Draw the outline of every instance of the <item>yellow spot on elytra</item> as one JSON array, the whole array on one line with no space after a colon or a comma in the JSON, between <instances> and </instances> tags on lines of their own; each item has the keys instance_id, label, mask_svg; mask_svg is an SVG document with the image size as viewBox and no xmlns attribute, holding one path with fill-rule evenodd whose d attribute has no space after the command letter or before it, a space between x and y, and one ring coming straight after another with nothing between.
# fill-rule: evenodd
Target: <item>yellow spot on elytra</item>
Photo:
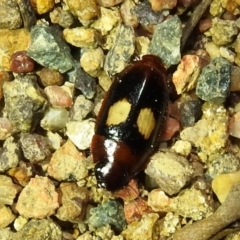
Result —
<instances>
[{"instance_id":1,"label":"yellow spot on elytra","mask_svg":"<svg viewBox=\"0 0 240 240\"><path fill-rule=\"evenodd\" d=\"M125 122L127 119L131 108L131 104L125 98L113 104L110 108L108 113L108 117L106 123L108 125L116 125Z\"/></svg>"},{"instance_id":2,"label":"yellow spot on elytra","mask_svg":"<svg viewBox=\"0 0 240 240\"><path fill-rule=\"evenodd\" d=\"M146 139L148 139L150 136L152 132L155 127L156 123L153 113L150 108L144 108L143 110L142 108L137 119L137 124L139 131L144 137Z\"/></svg>"}]
</instances>

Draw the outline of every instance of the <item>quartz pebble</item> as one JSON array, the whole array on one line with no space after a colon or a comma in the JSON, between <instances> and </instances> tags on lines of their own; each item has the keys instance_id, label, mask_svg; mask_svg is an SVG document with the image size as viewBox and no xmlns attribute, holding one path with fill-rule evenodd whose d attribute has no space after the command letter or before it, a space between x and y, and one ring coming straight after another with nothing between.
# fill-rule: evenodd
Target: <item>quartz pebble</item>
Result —
<instances>
[{"instance_id":1,"label":"quartz pebble","mask_svg":"<svg viewBox=\"0 0 240 240\"><path fill-rule=\"evenodd\" d=\"M72 121L67 123L66 125L67 129L66 133L69 138L79 149L84 150L88 148L89 148L90 144L91 144L92 138L94 134L94 128L95 124L94 119L89 118L89 119L81 121L82 122Z\"/></svg>"},{"instance_id":2,"label":"quartz pebble","mask_svg":"<svg viewBox=\"0 0 240 240\"><path fill-rule=\"evenodd\" d=\"M97 2L94 0L66 0L62 1L65 3L65 10L69 10L74 16L78 17L79 21L83 23L84 23L87 21L92 20L97 17L98 13L98 9Z\"/></svg>"},{"instance_id":3,"label":"quartz pebble","mask_svg":"<svg viewBox=\"0 0 240 240\"><path fill-rule=\"evenodd\" d=\"M178 193L190 180L193 174L193 170L191 166L185 157L176 154L171 152L158 152L152 156L148 165L145 171L148 175L155 179L155 180L161 188L162 190L171 195Z\"/></svg>"},{"instance_id":4,"label":"quartz pebble","mask_svg":"<svg viewBox=\"0 0 240 240\"><path fill-rule=\"evenodd\" d=\"M45 92L50 104L53 106L51 107L63 107L68 108L72 106L73 102L73 101L70 95L62 88L56 85L52 85L54 86L48 86L44 88L44 92Z\"/></svg>"},{"instance_id":5,"label":"quartz pebble","mask_svg":"<svg viewBox=\"0 0 240 240\"><path fill-rule=\"evenodd\" d=\"M59 181L68 180L76 180L78 181L85 178L87 176L88 172L86 165L85 157L83 153L79 152L74 145L69 139L65 144L55 151L52 157L48 166L48 174Z\"/></svg>"},{"instance_id":6,"label":"quartz pebble","mask_svg":"<svg viewBox=\"0 0 240 240\"><path fill-rule=\"evenodd\" d=\"M206 101L209 101L220 104L223 103L228 96L230 90L231 66L230 62L225 59L221 57L219 57L212 60L211 63L203 68L201 74L198 79L196 90L196 94L202 99Z\"/></svg>"},{"instance_id":7,"label":"quartz pebble","mask_svg":"<svg viewBox=\"0 0 240 240\"><path fill-rule=\"evenodd\" d=\"M43 86L50 86L55 85L59 86L62 85L63 81L63 77L61 73L55 70L54 70L47 68L43 68L38 72L37 73Z\"/></svg>"},{"instance_id":8,"label":"quartz pebble","mask_svg":"<svg viewBox=\"0 0 240 240\"><path fill-rule=\"evenodd\" d=\"M1 158L0 165L0 172L3 172L9 169L17 166L19 161L19 154L20 156L19 148L18 144L14 142L14 138L12 137L8 137L5 141L2 148L0 150L0 160Z\"/></svg>"},{"instance_id":9,"label":"quartz pebble","mask_svg":"<svg viewBox=\"0 0 240 240\"><path fill-rule=\"evenodd\" d=\"M0 7L0 29L16 29L21 27L22 23L22 21L18 6L16 1L10 0L1 0Z\"/></svg>"},{"instance_id":10,"label":"quartz pebble","mask_svg":"<svg viewBox=\"0 0 240 240\"><path fill-rule=\"evenodd\" d=\"M171 212L169 212L169 214L168 212L164 218L163 225L163 226L160 233L160 236L163 236L168 237L178 229L180 228L180 224L181 220L180 216Z\"/></svg>"},{"instance_id":11,"label":"quartz pebble","mask_svg":"<svg viewBox=\"0 0 240 240\"><path fill-rule=\"evenodd\" d=\"M59 208L58 209L56 214L57 218L63 221L78 222L82 221L85 217L85 215L88 199L88 191L86 188L80 187L77 184L73 183L62 183L60 186L59 190L61 193L61 207Z\"/></svg>"},{"instance_id":12,"label":"quartz pebble","mask_svg":"<svg viewBox=\"0 0 240 240\"><path fill-rule=\"evenodd\" d=\"M13 184L13 183L10 177L4 176L5 175L0 175L0 206L7 205L12 205L17 193L18 193L18 189L17 185Z\"/></svg>"},{"instance_id":13,"label":"quartz pebble","mask_svg":"<svg viewBox=\"0 0 240 240\"><path fill-rule=\"evenodd\" d=\"M28 222L28 219L22 216L18 216L15 220L13 225L14 225L15 230L18 231Z\"/></svg>"},{"instance_id":14,"label":"quartz pebble","mask_svg":"<svg viewBox=\"0 0 240 240\"><path fill-rule=\"evenodd\" d=\"M30 161L30 162L35 163L42 161L50 157L51 153L51 146L49 140L45 137L37 134L33 134L25 133L24 135L23 133L20 139L20 142L24 157Z\"/></svg>"},{"instance_id":15,"label":"quartz pebble","mask_svg":"<svg viewBox=\"0 0 240 240\"><path fill-rule=\"evenodd\" d=\"M240 171L237 171L233 172L220 174L215 177L212 182L212 188L214 192L218 198L221 203L223 203L226 199L233 185L240 182Z\"/></svg>"},{"instance_id":16,"label":"quartz pebble","mask_svg":"<svg viewBox=\"0 0 240 240\"><path fill-rule=\"evenodd\" d=\"M37 13L38 14L40 15L48 12L52 10L54 6L55 2L54 0L30 0L31 3L34 9Z\"/></svg>"},{"instance_id":17,"label":"quartz pebble","mask_svg":"<svg viewBox=\"0 0 240 240\"><path fill-rule=\"evenodd\" d=\"M199 57L195 55L185 55L181 60L180 64L178 66L177 71L174 72L172 80L176 88L177 92L177 94L181 94L185 92L189 91L196 87L198 76L200 75L201 69L201 62Z\"/></svg>"},{"instance_id":18,"label":"quartz pebble","mask_svg":"<svg viewBox=\"0 0 240 240\"><path fill-rule=\"evenodd\" d=\"M102 49L100 48L95 48L97 49L90 50L86 50L82 55L80 60L80 64L81 66L84 70L86 72L90 75L97 78L98 74L103 67L104 59L104 54Z\"/></svg>"},{"instance_id":19,"label":"quartz pebble","mask_svg":"<svg viewBox=\"0 0 240 240\"><path fill-rule=\"evenodd\" d=\"M54 185L51 180L46 177L35 176L35 177L31 179L27 186L22 190L20 194L16 205L16 209L20 214L21 215L27 218L39 218L41 219L51 215L54 214L55 210L59 207L58 199L58 195L55 189Z\"/></svg>"},{"instance_id":20,"label":"quartz pebble","mask_svg":"<svg viewBox=\"0 0 240 240\"><path fill-rule=\"evenodd\" d=\"M182 28L180 19L176 16L173 17L166 20L161 23L157 24L148 50L149 53L152 54L156 55L161 58L167 68L171 65L177 64L180 60L181 59L180 48L180 41L182 33Z\"/></svg>"},{"instance_id":21,"label":"quartz pebble","mask_svg":"<svg viewBox=\"0 0 240 240\"><path fill-rule=\"evenodd\" d=\"M203 112L203 116L194 126L185 128L180 134L180 138L189 142L199 149L197 153L201 160L205 161L213 159L220 154L222 150L226 144L228 137L228 115L225 108L221 105L212 103L204 103L202 110Z\"/></svg>"},{"instance_id":22,"label":"quartz pebble","mask_svg":"<svg viewBox=\"0 0 240 240\"><path fill-rule=\"evenodd\" d=\"M216 58L221 56L220 51L220 47L218 46L213 42L207 42L204 46L206 50L210 56L211 60L212 60Z\"/></svg>"},{"instance_id":23,"label":"quartz pebble","mask_svg":"<svg viewBox=\"0 0 240 240\"><path fill-rule=\"evenodd\" d=\"M119 10L117 8L113 9L109 9L102 7L100 7L100 18L99 18L90 26L92 27L102 33L100 34L103 35L107 35L115 26L121 22L121 18Z\"/></svg>"},{"instance_id":24,"label":"quartz pebble","mask_svg":"<svg viewBox=\"0 0 240 240\"><path fill-rule=\"evenodd\" d=\"M137 221L133 222L127 226L127 228L120 234L125 238L123 239L133 240L140 239L144 239L148 240L152 239L152 238L154 234L154 227L159 217L158 214L154 213L148 213L150 214L145 214L140 221Z\"/></svg>"},{"instance_id":25,"label":"quartz pebble","mask_svg":"<svg viewBox=\"0 0 240 240\"><path fill-rule=\"evenodd\" d=\"M90 216L88 219L89 224L95 227L100 227L109 224L118 232L123 230L126 225L125 219L124 217L123 208L121 204L115 200L108 200L102 204L90 210Z\"/></svg>"},{"instance_id":26,"label":"quartz pebble","mask_svg":"<svg viewBox=\"0 0 240 240\"><path fill-rule=\"evenodd\" d=\"M64 128L65 127L68 120L68 112L65 108L61 107L56 108L50 107L45 113L44 117L43 118L40 123L41 127L46 130L51 131L56 131Z\"/></svg>"},{"instance_id":27,"label":"quartz pebble","mask_svg":"<svg viewBox=\"0 0 240 240\"><path fill-rule=\"evenodd\" d=\"M15 219L15 215L14 215L9 207L3 206L1 207L0 208L0 216L1 214L0 223L0 229L4 228L11 224L14 220Z\"/></svg>"},{"instance_id":28,"label":"quartz pebble","mask_svg":"<svg viewBox=\"0 0 240 240\"><path fill-rule=\"evenodd\" d=\"M177 154L180 154L187 157L190 154L192 147L190 142L181 140L177 140L179 141L176 141L174 145L173 144L172 148Z\"/></svg>"},{"instance_id":29,"label":"quartz pebble","mask_svg":"<svg viewBox=\"0 0 240 240\"><path fill-rule=\"evenodd\" d=\"M45 239L58 240L62 239L62 232L60 228L53 220L49 219L44 219L38 220L40 219L31 219L28 223L23 226L16 234L15 232L13 239L16 240L40 240Z\"/></svg>"},{"instance_id":30,"label":"quartz pebble","mask_svg":"<svg viewBox=\"0 0 240 240\"><path fill-rule=\"evenodd\" d=\"M58 32L53 28L44 24L40 24L34 26L31 30L31 40L30 45L28 48L27 53L30 57L43 66L52 69L57 70L62 73L63 73L69 70L73 67L72 57L70 53L70 50L67 44L63 40Z\"/></svg>"},{"instance_id":31,"label":"quartz pebble","mask_svg":"<svg viewBox=\"0 0 240 240\"><path fill-rule=\"evenodd\" d=\"M31 58L26 55L26 51L19 51L12 54L10 60L10 70L16 73L25 73L33 71L34 67L34 62Z\"/></svg>"},{"instance_id":32,"label":"quartz pebble","mask_svg":"<svg viewBox=\"0 0 240 240\"><path fill-rule=\"evenodd\" d=\"M67 28L63 30L63 35L66 41L72 45L77 47L84 48L91 48L96 47L97 43L97 34L95 30L92 28L79 27L75 28L70 28L72 29Z\"/></svg>"}]
</instances>

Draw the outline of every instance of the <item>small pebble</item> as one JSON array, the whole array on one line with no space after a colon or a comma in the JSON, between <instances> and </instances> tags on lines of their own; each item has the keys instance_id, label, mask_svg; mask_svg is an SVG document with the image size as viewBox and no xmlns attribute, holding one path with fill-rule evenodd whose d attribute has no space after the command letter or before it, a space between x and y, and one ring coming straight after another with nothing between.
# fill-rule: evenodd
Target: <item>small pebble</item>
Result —
<instances>
[{"instance_id":1,"label":"small pebble","mask_svg":"<svg viewBox=\"0 0 240 240\"><path fill-rule=\"evenodd\" d=\"M224 173L228 173L236 171L240 169L240 162L238 158L234 155L230 153L226 153L222 154L218 157L209 163L208 164L206 174L208 176L212 179L216 177L218 175Z\"/></svg>"},{"instance_id":2,"label":"small pebble","mask_svg":"<svg viewBox=\"0 0 240 240\"><path fill-rule=\"evenodd\" d=\"M50 107L45 113L44 117L43 118L40 123L41 127L46 130L51 131L57 131L62 129L65 127L68 120L68 112L65 108L61 107L56 108Z\"/></svg>"},{"instance_id":3,"label":"small pebble","mask_svg":"<svg viewBox=\"0 0 240 240\"><path fill-rule=\"evenodd\" d=\"M63 10L63 9L59 7L55 7L51 13L50 11L50 16L51 22L55 24L59 24L61 27L65 28L69 28L74 24L74 20L75 20L73 16L70 11Z\"/></svg>"},{"instance_id":4,"label":"small pebble","mask_svg":"<svg viewBox=\"0 0 240 240\"><path fill-rule=\"evenodd\" d=\"M16 182L22 186L26 186L30 180L30 179L33 175L33 169L31 165L29 166L24 162L20 161L19 166L11 168L8 172L9 176L11 176L15 181Z\"/></svg>"},{"instance_id":5,"label":"small pebble","mask_svg":"<svg viewBox=\"0 0 240 240\"><path fill-rule=\"evenodd\" d=\"M66 125L67 129L66 133L69 138L79 149L83 150L88 149L91 143L94 132L95 123L94 119L89 118L89 119L81 121L82 122L72 121L67 123Z\"/></svg>"},{"instance_id":6,"label":"small pebble","mask_svg":"<svg viewBox=\"0 0 240 240\"><path fill-rule=\"evenodd\" d=\"M137 16L133 14L133 7L136 5L134 1L132 0L126 0L121 4L120 8L120 12L123 23L128 26L137 27L139 23Z\"/></svg>"},{"instance_id":7,"label":"small pebble","mask_svg":"<svg viewBox=\"0 0 240 240\"><path fill-rule=\"evenodd\" d=\"M155 225L159 217L160 216L156 213L148 213L150 214L145 214L140 221L136 221L129 224L128 225L126 229L122 231L121 235L125 238L124 239L132 240L141 239L149 240L153 237L155 229Z\"/></svg>"},{"instance_id":8,"label":"small pebble","mask_svg":"<svg viewBox=\"0 0 240 240\"><path fill-rule=\"evenodd\" d=\"M68 108L72 106L73 102L73 101L70 95L62 88L56 85L52 85L54 86L48 86L44 88L44 91L52 107L61 107Z\"/></svg>"},{"instance_id":9,"label":"small pebble","mask_svg":"<svg viewBox=\"0 0 240 240\"><path fill-rule=\"evenodd\" d=\"M202 33L208 30L212 27L212 20L209 18L201 20L200 19L199 26L199 31Z\"/></svg>"},{"instance_id":10,"label":"small pebble","mask_svg":"<svg viewBox=\"0 0 240 240\"><path fill-rule=\"evenodd\" d=\"M63 73L73 68L73 61L72 56L70 53L70 49L66 42L62 38L60 34L56 29L52 27L42 23L34 26L31 30L30 35L31 33L31 39L30 44L27 51L27 54L38 63L43 66L52 69L56 70Z\"/></svg>"},{"instance_id":11,"label":"small pebble","mask_svg":"<svg viewBox=\"0 0 240 240\"><path fill-rule=\"evenodd\" d=\"M208 160L211 161L212 157L214 160L221 152L225 146L228 138L228 115L226 109L222 105L210 103L204 103L203 108L202 106L203 115L201 119L194 126L185 128L180 134L180 139L188 141L194 146L198 148L197 154L200 158L204 162Z\"/></svg>"},{"instance_id":12,"label":"small pebble","mask_svg":"<svg viewBox=\"0 0 240 240\"><path fill-rule=\"evenodd\" d=\"M90 216L88 219L88 223L93 226L96 227L100 227L109 224L118 232L120 232L125 228L126 224L125 218L124 217L123 208L121 204L115 200L108 200L102 204L90 210Z\"/></svg>"},{"instance_id":13,"label":"small pebble","mask_svg":"<svg viewBox=\"0 0 240 240\"><path fill-rule=\"evenodd\" d=\"M37 218L41 219L49 216L52 215L59 206L58 199L58 195L55 189L54 185L51 180L46 177L35 176L35 177L31 179L27 186L22 190L17 201L16 208L16 209L19 213L21 215L27 218Z\"/></svg>"},{"instance_id":14,"label":"small pebble","mask_svg":"<svg viewBox=\"0 0 240 240\"><path fill-rule=\"evenodd\" d=\"M47 68L43 68L38 72L37 73L43 86L47 87L48 86L56 85L58 86L62 85L63 81L63 77L61 73L55 70L54 70Z\"/></svg>"},{"instance_id":15,"label":"small pebble","mask_svg":"<svg viewBox=\"0 0 240 240\"><path fill-rule=\"evenodd\" d=\"M203 68L201 73L198 79L196 90L196 93L198 97L206 101L209 101L220 104L224 102L228 96L230 91L231 71L231 66L230 62L225 59L221 57L219 57L212 60L211 63Z\"/></svg>"},{"instance_id":16,"label":"small pebble","mask_svg":"<svg viewBox=\"0 0 240 240\"><path fill-rule=\"evenodd\" d=\"M63 0L64 4L66 5L66 9L68 9L74 16L78 17L79 21L83 23L87 21L95 19L98 15L98 8L96 0Z\"/></svg>"},{"instance_id":17,"label":"small pebble","mask_svg":"<svg viewBox=\"0 0 240 240\"><path fill-rule=\"evenodd\" d=\"M18 216L15 220L13 225L15 230L18 231L28 222L28 219L22 216Z\"/></svg>"},{"instance_id":18,"label":"small pebble","mask_svg":"<svg viewBox=\"0 0 240 240\"><path fill-rule=\"evenodd\" d=\"M13 129L12 125L8 118L0 118L0 140L6 140L8 137L12 135Z\"/></svg>"},{"instance_id":19,"label":"small pebble","mask_svg":"<svg viewBox=\"0 0 240 240\"><path fill-rule=\"evenodd\" d=\"M213 42L209 42L204 45L204 46L206 50L210 56L211 60L215 59L216 58L221 56L220 51L220 47L218 46Z\"/></svg>"},{"instance_id":20,"label":"small pebble","mask_svg":"<svg viewBox=\"0 0 240 240\"><path fill-rule=\"evenodd\" d=\"M172 65L178 64L181 59L180 46L180 42L182 34L182 25L180 20L175 14L175 16L166 20L161 23L157 24L148 50L149 53L152 54L156 55L161 58L165 65L168 67Z\"/></svg>"},{"instance_id":21,"label":"small pebble","mask_svg":"<svg viewBox=\"0 0 240 240\"><path fill-rule=\"evenodd\" d=\"M33 71L34 67L34 62L28 55L27 57L26 51L19 51L12 54L10 60L10 70L16 73L25 73Z\"/></svg>"},{"instance_id":22,"label":"small pebble","mask_svg":"<svg viewBox=\"0 0 240 240\"><path fill-rule=\"evenodd\" d=\"M42 161L50 157L51 153L51 146L49 140L45 137L37 134L33 134L25 133L24 135L23 133L20 139L21 148L23 152L24 157L30 161L30 162L35 163Z\"/></svg>"},{"instance_id":23,"label":"small pebble","mask_svg":"<svg viewBox=\"0 0 240 240\"><path fill-rule=\"evenodd\" d=\"M119 10L116 8L110 9L112 8L107 9L109 8L100 7L100 16L96 21L95 20L91 26L92 27L100 32L102 36L104 36L108 34L111 30L121 22L121 18Z\"/></svg>"},{"instance_id":24,"label":"small pebble","mask_svg":"<svg viewBox=\"0 0 240 240\"><path fill-rule=\"evenodd\" d=\"M232 66L231 71L231 79L230 90L231 92L240 91L240 67L238 66Z\"/></svg>"},{"instance_id":25,"label":"small pebble","mask_svg":"<svg viewBox=\"0 0 240 240\"><path fill-rule=\"evenodd\" d=\"M240 112L235 113L230 119L229 124L229 133L232 137L233 136L237 138L240 138L240 121L239 123L240 117Z\"/></svg>"},{"instance_id":26,"label":"small pebble","mask_svg":"<svg viewBox=\"0 0 240 240\"><path fill-rule=\"evenodd\" d=\"M60 208L58 208L56 215L57 218L63 221L68 221L77 223L81 221L85 218L85 214L88 201L88 191L86 188L80 187L75 183L62 183L60 186L59 190L61 193L61 204Z\"/></svg>"},{"instance_id":27,"label":"small pebble","mask_svg":"<svg viewBox=\"0 0 240 240\"><path fill-rule=\"evenodd\" d=\"M183 127L187 127L192 126L201 118L202 114L202 102L198 99L196 100L190 100L186 102L184 102L180 110L181 120L181 126Z\"/></svg>"},{"instance_id":28,"label":"small pebble","mask_svg":"<svg viewBox=\"0 0 240 240\"><path fill-rule=\"evenodd\" d=\"M121 25L117 30L115 38L116 40L107 54L104 65L104 69L109 75L113 75L122 71L126 66L134 52L134 43L135 35L134 30L132 27Z\"/></svg>"},{"instance_id":29,"label":"small pebble","mask_svg":"<svg viewBox=\"0 0 240 240\"><path fill-rule=\"evenodd\" d=\"M149 1L151 5L153 11L161 11L165 9L173 9L177 4L177 0L151 0Z\"/></svg>"},{"instance_id":30,"label":"small pebble","mask_svg":"<svg viewBox=\"0 0 240 240\"><path fill-rule=\"evenodd\" d=\"M53 9L55 2L54 0L30 0L31 3L34 9L37 13L37 14L41 15L50 11Z\"/></svg>"},{"instance_id":31,"label":"small pebble","mask_svg":"<svg viewBox=\"0 0 240 240\"><path fill-rule=\"evenodd\" d=\"M9 207L3 206L1 207L0 208L0 217L1 215L0 222L0 229L2 229L6 227L11 224L14 220L16 216L14 215Z\"/></svg>"},{"instance_id":32,"label":"small pebble","mask_svg":"<svg viewBox=\"0 0 240 240\"><path fill-rule=\"evenodd\" d=\"M218 198L221 203L223 203L226 199L233 185L240 182L240 171L236 171L230 173L220 174L215 177L212 182L212 188L214 192Z\"/></svg>"},{"instance_id":33,"label":"small pebble","mask_svg":"<svg viewBox=\"0 0 240 240\"><path fill-rule=\"evenodd\" d=\"M99 47L99 48L84 51L84 52L81 57L80 62L81 67L83 68L85 72L94 77L97 77L98 75L98 74L103 67L104 59L104 54L103 50Z\"/></svg>"},{"instance_id":34,"label":"small pebble","mask_svg":"<svg viewBox=\"0 0 240 240\"><path fill-rule=\"evenodd\" d=\"M170 195L176 194L190 181L193 174L193 170L187 159L184 157L171 152L158 152L152 156L148 165L146 169L145 168L145 173L155 180L161 188L161 189Z\"/></svg>"},{"instance_id":35,"label":"small pebble","mask_svg":"<svg viewBox=\"0 0 240 240\"><path fill-rule=\"evenodd\" d=\"M163 226L160 233L160 236L169 237L169 236L180 228L181 219L180 216L171 212L168 212L164 218Z\"/></svg>"},{"instance_id":36,"label":"small pebble","mask_svg":"<svg viewBox=\"0 0 240 240\"><path fill-rule=\"evenodd\" d=\"M239 30L235 23L235 21L229 20L223 20L219 18L214 18L212 21L212 26L210 30L213 42L219 46L222 46L231 43L236 35L238 34Z\"/></svg>"},{"instance_id":37,"label":"small pebble","mask_svg":"<svg viewBox=\"0 0 240 240\"><path fill-rule=\"evenodd\" d=\"M18 185L13 184L12 179L10 177L2 175L0 175L0 206L7 205L12 205L17 194L19 189L17 186Z\"/></svg>"},{"instance_id":38,"label":"small pebble","mask_svg":"<svg viewBox=\"0 0 240 240\"><path fill-rule=\"evenodd\" d=\"M13 0L1 0L0 7L0 29L15 29L20 28L22 24L22 20L20 12L18 6L17 2Z\"/></svg>"},{"instance_id":39,"label":"small pebble","mask_svg":"<svg viewBox=\"0 0 240 240\"><path fill-rule=\"evenodd\" d=\"M174 145L172 147L173 150L178 154L182 155L186 157L190 154L192 147L190 142L181 140L177 140L179 141L176 141Z\"/></svg>"},{"instance_id":40,"label":"small pebble","mask_svg":"<svg viewBox=\"0 0 240 240\"><path fill-rule=\"evenodd\" d=\"M93 102L87 99L82 95L79 95L75 100L74 104L71 109L70 112L70 119L73 121L81 122L93 109L94 105Z\"/></svg>"},{"instance_id":41,"label":"small pebble","mask_svg":"<svg viewBox=\"0 0 240 240\"><path fill-rule=\"evenodd\" d=\"M168 117L165 122L164 125L164 127L162 131L159 139L161 140L159 141L167 141L171 139L174 135L175 134L180 130L180 126L179 122L175 119L170 117Z\"/></svg>"},{"instance_id":42,"label":"small pebble","mask_svg":"<svg viewBox=\"0 0 240 240\"><path fill-rule=\"evenodd\" d=\"M13 137L8 137L5 141L2 148L0 150L0 157L1 161L0 162L0 173L4 172L9 169L17 166L19 162L20 152L18 144L16 143L15 142Z\"/></svg>"},{"instance_id":43,"label":"small pebble","mask_svg":"<svg viewBox=\"0 0 240 240\"><path fill-rule=\"evenodd\" d=\"M110 87L112 84L112 80L108 74L103 70L104 71L101 71L98 75L99 85L102 87L104 91L108 91Z\"/></svg>"},{"instance_id":44,"label":"small pebble","mask_svg":"<svg viewBox=\"0 0 240 240\"><path fill-rule=\"evenodd\" d=\"M85 155L81 152L79 152L72 142L69 139L65 144L55 151L52 157L48 166L48 174L59 181L67 180L70 181L78 181L87 177L88 172L85 159Z\"/></svg>"},{"instance_id":45,"label":"small pebble","mask_svg":"<svg viewBox=\"0 0 240 240\"><path fill-rule=\"evenodd\" d=\"M92 28L78 27L76 28L70 28L72 29L67 28L63 30L63 34L64 38L66 41L67 42L74 46L82 48L91 48L96 47L97 43L97 34L95 30Z\"/></svg>"},{"instance_id":46,"label":"small pebble","mask_svg":"<svg viewBox=\"0 0 240 240\"><path fill-rule=\"evenodd\" d=\"M43 220L36 219L32 219L27 223L16 233L15 234L13 238L15 240L40 240L44 239L55 240L59 240L63 239L61 228L52 220L48 218L49 219L41 219Z\"/></svg>"},{"instance_id":47,"label":"small pebble","mask_svg":"<svg viewBox=\"0 0 240 240\"><path fill-rule=\"evenodd\" d=\"M173 73L173 77L172 80L176 88L177 92L177 94L181 94L184 92L190 91L196 87L197 81L201 71L201 61L199 57L195 55L185 55L181 60L180 64L178 66L177 70Z\"/></svg>"},{"instance_id":48,"label":"small pebble","mask_svg":"<svg viewBox=\"0 0 240 240\"><path fill-rule=\"evenodd\" d=\"M50 142L51 142L51 147L52 145L53 149L57 150L62 144L63 140L61 136L57 133L55 133L48 131L47 134L47 136Z\"/></svg>"}]
</instances>

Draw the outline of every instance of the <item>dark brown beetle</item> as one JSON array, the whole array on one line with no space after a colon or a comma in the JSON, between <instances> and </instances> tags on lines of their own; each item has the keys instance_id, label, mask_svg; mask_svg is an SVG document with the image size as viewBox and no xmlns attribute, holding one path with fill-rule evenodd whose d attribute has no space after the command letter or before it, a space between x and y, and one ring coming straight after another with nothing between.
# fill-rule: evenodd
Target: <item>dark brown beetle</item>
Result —
<instances>
[{"instance_id":1,"label":"dark brown beetle","mask_svg":"<svg viewBox=\"0 0 240 240\"><path fill-rule=\"evenodd\" d=\"M111 191L117 190L127 184L129 180L146 166L152 153L156 150L160 133L165 119L168 105L169 93L168 84L166 78L166 70L159 58L153 55L144 55L141 60L134 61L131 65L127 67L118 75L104 98L96 123L95 134L92 139L91 150L95 164L95 173L97 180L99 186Z\"/></svg>"}]
</instances>

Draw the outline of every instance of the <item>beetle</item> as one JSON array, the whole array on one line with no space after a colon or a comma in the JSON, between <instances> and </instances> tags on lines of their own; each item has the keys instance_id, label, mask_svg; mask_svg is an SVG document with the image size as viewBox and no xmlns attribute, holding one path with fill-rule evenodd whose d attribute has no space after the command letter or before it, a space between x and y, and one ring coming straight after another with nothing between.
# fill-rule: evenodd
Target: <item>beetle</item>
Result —
<instances>
[{"instance_id":1,"label":"beetle","mask_svg":"<svg viewBox=\"0 0 240 240\"><path fill-rule=\"evenodd\" d=\"M159 137L165 121L167 111L169 95L169 89L166 74L166 70L161 60L157 56L151 55L144 55L142 58L135 61L116 76L114 81L105 96L100 109L96 122L94 135L91 144L91 149L93 160L96 164L94 170L98 185L110 191L114 191L124 186L138 173L145 168L149 161L150 157L157 148L159 141Z\"/></svg>"}]
</instances>

